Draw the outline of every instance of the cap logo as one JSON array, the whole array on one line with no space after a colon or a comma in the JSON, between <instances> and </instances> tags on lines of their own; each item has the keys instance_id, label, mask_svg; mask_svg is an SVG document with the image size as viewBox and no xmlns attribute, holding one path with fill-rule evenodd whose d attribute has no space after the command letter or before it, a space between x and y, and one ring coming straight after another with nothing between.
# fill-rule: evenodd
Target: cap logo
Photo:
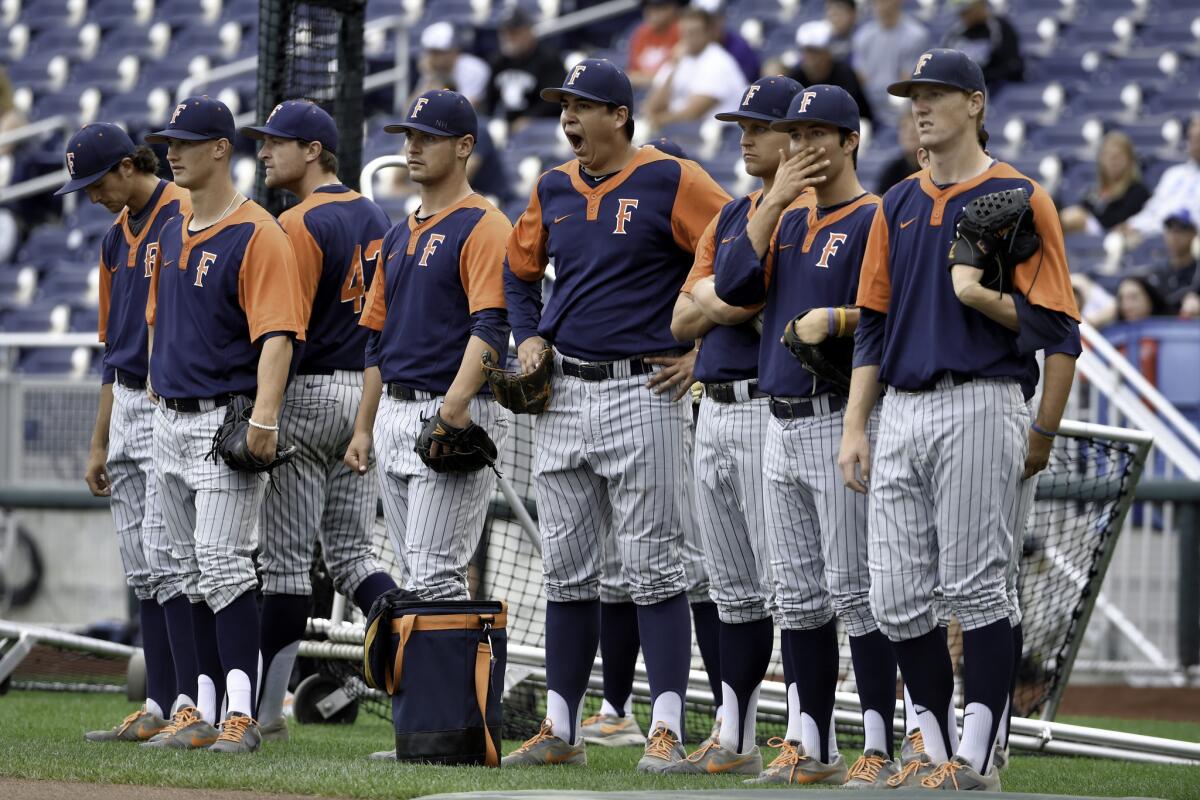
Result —
<instances>
[{"instance_id":1,"label":"cap logo","mask_svg":"<svg viewBox=\"0 0 1200 800\"><path fill-rule=\"evenodd\" d=\"M742 105L745 106L749 105L754 96L760 88L756 83L748 88L745 94Z\"/></svg>"},{"instance_id":2,"label":"cap logo","mask_svg":"<svg viewBox=\"0 0 1200 800\"><path fill-rule=\"evenodd\" d=\"M73 179L75 175L74 154L73 151L66 151L66 160L68 171Z\"/></svg>"},{"instance_id":3,"label":"cap logo","mask_svg":"<svg viewBox=\"0 0 1200 800\"><path fill-rule=\"evenodd\" d=\"M278 112L283 108L283 104L281 103L276 105L270 114L267 119L266 124L269 125L271 121Z\"/></svg>"},{"instance_id":4,"label":"cap logo","mask_svg":"<svg viewBox=\"0 0 1200 800\"><path fill-rule=\"evenodd\" d=\"M418 115L421 110L428 102L428 98L422 97L416 100L411 115L414 119Z\"/></svg>"},{"instance_id":5,"label":"cap logo","mask_svg":"<svg viewBox=\"0 0 1200 800\"><path fill-rule=\"evenodd\" d=\"M805 91L802 96L801 103L797 113L804 113L811 102L816 96L816 92Z\"/></svg>"},{"instance_id":6,"label":"cap logo","mask_svg":"<svg viewBox=\"0 0 1200 800\"><path fill-rule=\"evenodd\" d=\"M920 75L926 63L930 61L933 57L933 54L928 52L921 55L914 70L913 75L915 77Z\"/></svg>"},{"instance_id":7,"label":"cap logo","mask_svg":"<svg viewBox=\"0 0 1200 800\"><path fill-rule=\"evenodd\" d=\"M572 71L571 75L566 85L570 86L574 84L577 78L581 76L586 69L586 65L581 64L575 66Z\"/></svg>"},{"instance_id":8,"label":"cap logo","mask_svg":"<svg viewBox=\"0 0 1200 800\"><path fill-rule=\"evenodd\" d=\"M175 124L177 119L182 112L186 109L186 103L181 103L176 106L173 112L169 121L169 124Z\"/></svg>"}]
</instances>

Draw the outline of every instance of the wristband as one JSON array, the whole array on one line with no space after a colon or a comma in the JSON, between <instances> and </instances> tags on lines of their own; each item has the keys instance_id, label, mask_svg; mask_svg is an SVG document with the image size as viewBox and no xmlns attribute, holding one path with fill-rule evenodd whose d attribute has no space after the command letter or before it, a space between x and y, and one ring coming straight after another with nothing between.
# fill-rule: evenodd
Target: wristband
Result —
<instances>
[{"instance_id":1,"label":"wristband","mask_svg":"<svg viewBox=\"0 0 1200 800\"><path fill-rule=\"evenodd\" d=\"M1056 433L1048 431L1040 426L1035 422L1032 422L1030 426L1031 430L1039 435L1044 437L1047 439L1052 440L1056 437Z\"/></svg>"},{"instance_id":2,"label":"wristband","mask_svg":"<svg viewBox=\"0 0 1200 800\"><path fill-rule=\"evenodd\" d=\"M837 320L837 328L836 337L842 337L845 333L847 317L845 309L841 307L836 308Z\"/></svg>"},{"instance_id":3,"label":"wristband","mask_svg":"<svg viewBox=\"0 0 1200 800\"><path fill-rule=\"evenodd\" d=\"M827 308L828 320L828 336L832 337L835 336L835 323L836 317L834 308L831 307Z\"/></svg>"},{"instance_id":4,"label":"wristband","mask_svg":"<svg viewBox=\"0 0 1200 800\"><path fill-rule=\"evenodd\" d=\"M274 432L278 432L279 428L278 423L272 426L259 423L252 419L248 419L247 421L250 427L262 430Z\"/></svg>"}]
</instances>

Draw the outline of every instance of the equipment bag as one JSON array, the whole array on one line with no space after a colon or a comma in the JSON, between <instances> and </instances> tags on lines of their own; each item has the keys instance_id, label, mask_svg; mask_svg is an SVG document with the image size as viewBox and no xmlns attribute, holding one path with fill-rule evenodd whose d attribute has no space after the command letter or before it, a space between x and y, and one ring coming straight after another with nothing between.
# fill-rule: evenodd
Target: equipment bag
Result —
<instances>
[{"instance_id":1,"label":"equipment bag","mask_svg":"<svg viewBox=\"0 0 1200 800\"><path fill-rule=\"evenodd\" d=\"M401 589L382 595L371 608L364 639L364 675L367 685L387 692L392 698L397 760L498 767L506 654L506 603L498 601L420 601Z\"/></svg>"}]
</instances>

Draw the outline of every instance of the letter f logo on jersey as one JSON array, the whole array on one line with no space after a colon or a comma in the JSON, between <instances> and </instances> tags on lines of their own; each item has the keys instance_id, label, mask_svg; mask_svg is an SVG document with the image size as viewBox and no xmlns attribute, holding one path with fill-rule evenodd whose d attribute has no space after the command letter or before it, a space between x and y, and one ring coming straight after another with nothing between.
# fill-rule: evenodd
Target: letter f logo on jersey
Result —
<instances>
[{"instance_id":1,"label":"letter f logo on jersey","mask_svg":"<svg viewBox=\"0 0 1200 800\"><path fill-rule=\"evenodd\" d=\"M215 262L218 254L207 251L202 251L197 266L194 286L203 288L203 282L206 275L210 268Z\"/></svg>"},{"instance_id":2,"label":"letter f logo on jersey","mask_svg":"<svg viewBox=\"0 0 1200 800\"><path fill-rule=\"evenodd\" d=\"M429 234L419 262L419 266L424 267L428 266L428 261L429 257L435 254L438 246L446 237L441 234Z\"/></svg>"},{"instance_id":3,"label":"letter f logo on jersey","mask_svg":"<svg viewBox=\"0 0 1200 800\"><path fill-rule=\"evenodd\" d=\"M830 232L823 249L821 256L816 265L819 268L829 269L829 258L836 254L838 251L840 244L846 241L847 235L843 233L834 233Z\"/></svg>"},{"instance_id":4,"label":"letter f logo on jersey","mask_svg":"<svg viewBox=\"0 0 1200 800\"><path fill-rule=\"evenodd\" d=\"M619 199L616 217L616 225L613 232L615 234L626 234L625 223L630 221L632 216L632 210L638 207L638 199Z\"/></svg>"}]
</instances>

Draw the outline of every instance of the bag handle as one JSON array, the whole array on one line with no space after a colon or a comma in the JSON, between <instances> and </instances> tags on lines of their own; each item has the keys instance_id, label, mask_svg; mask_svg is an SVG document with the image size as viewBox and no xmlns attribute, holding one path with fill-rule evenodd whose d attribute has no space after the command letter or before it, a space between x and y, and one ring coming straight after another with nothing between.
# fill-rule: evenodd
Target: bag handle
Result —
<instances>
[{"instance_id":1,"label":"bag handle","mask_svg":"<svg viewBox=\"0 0 1200 800\"><path fill-rule=\"evenodd\" d=\"M434 615L410 614L392 618L391 631L399 635L399 640L395 653L392 667L386 676L386 692L393 696L401 680L405 646L413 631L462 630L482 630L489 631L495 628L503 628L506 624L506 612L502 611L498 614L472 614Z\"/></svg>"},{"instance_id":2,"label":"bag handle","mask_svg":"<svg viewBox=\"0 0 1200 800\"><path fill-rule=\"evenodd\" d=\"M487 721L487 700L491 669L493 661L490 641L482 637L477 647L475 670L475 691L484 731L486 752L485 757L485 765L489 767L500 767L499 758Z\"/></svg>"}]
</instances>

